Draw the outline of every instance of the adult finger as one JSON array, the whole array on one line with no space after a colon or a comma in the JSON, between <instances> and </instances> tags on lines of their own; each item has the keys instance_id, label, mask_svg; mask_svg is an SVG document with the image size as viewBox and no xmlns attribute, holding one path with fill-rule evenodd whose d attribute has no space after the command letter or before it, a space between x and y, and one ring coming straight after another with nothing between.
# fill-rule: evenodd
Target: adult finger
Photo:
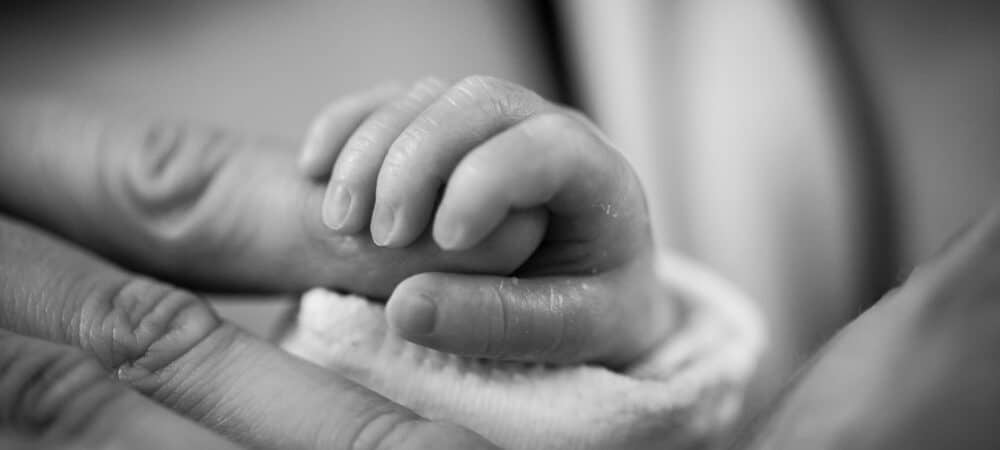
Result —
<instances>
[{"instance_id":1,"label":"adult finger","mask_svg":"<svg viewBox=\"0 0 1000 450\"><path fill-rule=\"evenodd\" d=\"M779 449L831 449L848 447L855 449L905 448L918 450L947 448L992 449L1000 445L995 423L1000 399L1000 363L996 349L1000 343L1000 276L1000 205L995 205L988 214L950 243L944 251L915 270L908 279L834 337L766 418L742 435L740 448Z\"/></svg>"},{"instance_id":2,"label":"adult finger","mask_svg":"<svg viewBox=\"0 0 1000 450\"><path fill-rule=\"evenodd\" d=\"M373 226L377 224L383 229L391 230L384 239L384 246L405 246L414 241L428 225L441 188L458 162L466 153L494 135L535 114L558 109L534 93L520 86L491 77L472 76L464 79L448 89L409 124L388 150L378 175L375 205L377 211L390 211L394 213L373 217ZM378 219L386 220L386 224L379 224Z\"/></svg>"},{"instance_id":3,"label":"adult finger","mask_svg":"<svg viewBox=\"0 0 1000 450\"><path fill-rule=\"evenodd\" d=\"M451 353L487 358L562 363L596 362L619 366L629 363L663 340L676 321L679 313L670 293L651 274L651 261L637 261L626 267L590 276L560 276L525 279L485 276L434 273L420 274L406 280L398 286L387 304L387 319L401 336L416 343Z\"/></svg>"},{"instance_id":4,"label":"adult finger","mask_svg":"<svg viewBox=\"0 0 1000 450\"><path fill-rule=\"evenodd\" d=\"M17 333L77 347L93 357L120 382L235 441L255 448L421 448L484 447L478 437L450 425L425 421L405 409L316 366L297 359L219 319L205 302L190 293L121 271L59 241L7 220L0 225L0 327Z\"/></svg>"},{"instance_id":5,"label":"adult finger","mask_svg":"<svg viewBox=\"0 0 1000 450\"><path fill-rule=\"evenodd\" d=\"M397 83L387 83L367 90L336 99L324 108L311 123L305 137L299 159L299 167L308 175L317 179L325 179L329 176L337 156L351 134L369 114L382 105L401 94L402 86Z\"/></svg>"},{"instance_id":6,"label":"adult finger","mask_svg":"<svg viewBox=\"0 0 1000 450\"><path fill-rule=\"evenodd\" d=\"M26 444L32 444L33 448L107 448L112 444L129 448L170 449L236 449L237 445L148 399L119 383L114 382L105 369L95 360L76 349L14 334L0 330L0 427L18 432Z\"/></svg>"},{"instance_id":7,"label":"adult finger","mask_svg":"<svg viewBox=\"0 0 1000 450\"><path fill-rule=\"evenodd\" d=\"M405 276L427 271L456 271L466 273L512 273L532 253L545 228L536 215L513 217L482 245L464 252L442 251L428 236L405 250L379 248L367 234L332 233L322 222L323 187L302 176L296 166L294 146L281 140L252 139L238 134L196 124L154 121L101 115L85 109L32 101L0 104L0 208L52 230L133 269L180 284L207 290L244 291L296 291L322 285L384 299Z\"/></svg>"},{"instance_id":8,"label":"adult finger","mask_svg":"<svg viewBox=\"0 0 1000 450\"><path fill-rule=\"evenodd\" d=\"M434 78L428 78L417 83L404 95L384 105L370 115L354 132L345 145L334 166L323 207L324 222L333 229L347 233L356 233L368 224L373 215L374 194L377 174L389 147L410 121L437 98L446 86L443 82ZM374 227L372 236L378 244L382 236Z\"/></svg>"}]
</instances>

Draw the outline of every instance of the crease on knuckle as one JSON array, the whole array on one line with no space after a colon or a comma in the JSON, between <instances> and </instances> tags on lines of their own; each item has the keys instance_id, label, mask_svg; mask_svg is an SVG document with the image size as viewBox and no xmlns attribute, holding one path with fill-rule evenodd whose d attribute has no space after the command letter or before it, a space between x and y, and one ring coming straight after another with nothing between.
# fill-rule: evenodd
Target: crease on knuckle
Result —
<instances>
[{"instance_id":1,"label":"crease on knuckle","mask_svg":"<svg viewBox=\"0 0 1000 450\"><path fill-rule=\"evenodd\" d=\"M128 153L119 174L106 177L112 185L106 187L118 201L118 205L139 224L144 236L156 251L167 252L202 242L197 235L206 228L199 225L211 215L198 206L206 203L212 185L239 142L228 133L218 129L171 122L157 122L147 126L139 138L138 148Z\"/></svg>"},{"instance_id":2,"label":"crease on knuckle","mask_svg":"<svg viewBox=\"0 0 1000 450\"><path fill-rule=\"evenodd\" d=\"M92 358L85 355L78 350L14 335L0 336L0 347L10 344L14 351L9 354L3 354L4 366L0 373L0 386L6 387L0 393L0 422L31 432L54 432L71 436L83 433L87 427L122 391L114 389L109 383L107 372Z\"/></svg>"},{"instance_id":3,"label":"crease on knuckle","mask_svg":"<svg viewBox=\"0 0 1000 450\"><path fill-rule=\"evenodd\" d=\"M401 442L405 442L409 430L418 423L418 419L412 418L390 409L383 409L375 412L365 418L358 429L349 439L347 448L355 450L368 450L397 448Z\"/></svg>"},{"instance_id":4,"label":"crease on knuckle","mask_svg":"<svg viewBox=\"0 0 1000 450\"><path fill-rule=\"evenodd\" d=\"M405 173L415 159L415 155L421 142L430 132L425 126L425 123L414 123L407 127L400 135L392 145L390 149L387 153L383 162L383 169L393 171Z\"/></svg>"},{"instance_id":5,"label":"crease on knuckle","mask_svg":"<svg viewBox=\"0 0 1000 450\"><path fill-rule=\"evenodd\" d=\"M465 78L458 82L441 97L455 108L461 108L469 105L481 103L482 99L489 97L494 87L494 82L492 78L480 75L474 75Z\"/></svg>"},{"instance_id":6,"label":"crease on knuckle","mask_svg":"<svg viewBox=\"0 0 1000 450\"><path fill-rule=\"evenodd\" d=\"M552 319L551 323L556 326L548 328L551 330L551 342L545 349L541 350L541 356L548 357L559 354L563 352L575 350L567 347L573 342L567 339L567 334L570 330L569 325L568 311L565 305L565 294L560 292L551 284L548 289L547 302L548 311L546 315Z\"/></svg>"},{"instance_id":7,"label":"crease on knuckle","mask_svg":"<svg viewBox=\"0 0 1000 450\"><path fill-rule=\"evenodd\" d=\"M382 139L391 130L392 126L388 119L381 114L377 113L370 117L351 135L337 159L332 177L336 179L344 179L355 172L370 159Z\"/></svg>"},{"instance_id":8,"label":"crease on knuckle","mask_svg":"<svg viewBox=\"0 0 1000 450\"><path fill-rule=\"evenodd\" d=\"M133 383L152 377L156 377L166 368L200 344L216 330L223 325L208 305L192 294L155 281L139 277L129 277L116 284L95 291L88 300L90 307L84 310L91 316L81 321L80 336L90 336L83 344L85 348L90 347L106 367L112 371L118 379Z\"/></svg>"},{"instance_id":9,"label":"crease on knuckle","mask_svg":"<svg viewBox=\"0 0 1000 450\"><path fill-rule=\"evenodd\" d=\"M427 99L438 94L445 85L442 81L434 77L427 77L416 82L406 94L403 98L404 99L400 104L405 112L421 104Z\"/></svg>"},{"instance_id":10,"label":"crease on knuckle","mask_svg":"<svg viewBox=\"0 0 1000 450\"><path fill-rule=\"evenodd\" d=\"M510 338L514 330L509 313L506 299L514 294L514 287L503 280L497 283L491 283L484 287L485 292L482 298L486 298L493 305L494 313L490 314L492 320L479 354L501 359L509 355Z\"/></svg>"},{"instance_id":11,"label":"crease on knuckle","mask_svg":"<svg viewBox=\"0 0 1000 450\"><path fill-rule=\"evenodd\" d=\"M488 115L502 118L512 122L522 120L534 114L543 100L534 92L503 80L487 76L475 75L465 79L456 86L454 91L467 102L472 102ZM462 104L457 101L452 104Z\"/></svg>"}]
</instances>

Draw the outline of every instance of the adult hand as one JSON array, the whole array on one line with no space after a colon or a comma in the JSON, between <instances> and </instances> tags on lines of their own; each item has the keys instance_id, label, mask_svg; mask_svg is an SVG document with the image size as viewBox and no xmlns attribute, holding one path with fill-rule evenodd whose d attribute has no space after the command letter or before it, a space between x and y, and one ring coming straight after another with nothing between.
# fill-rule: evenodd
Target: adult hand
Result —
<instances>
[{"instance_id":1,"label":"adult hand","mask_svg":"<svg viewBox=\"0 0 1000 450\"><path fill-rule=\"evenodd\" d=\"M518 214L508 219L497 234L475 248L460 252L443 252L428 237L409 249L386 249L375 246L368 235L333 235L325 228L320 217L323 188L297 174L295 143L250 137L194 124L145 120L133 117L112 117L55 103L7 100L0 108L0 210L39 224L131 268L192 288L230 292L249 291L291 292L322 285L385 299L398 282L410 275L431 270L468 273L510 273L524 261L541 237L542 227L532 215ZM362 103L352 113L361 116L367 106Z\"/></svg>"},{"instance_id":2,"label":"adult hand","mask_svg":"<svg viewBox=\"0 0 1000 450\"><path fill-rule=\"evenodd\" d=\"M743 437L747 442L732 448L802 449L885 449L889 448L924 449L995 449L1000 445L995 422L1000 409L1000 359L997 352L1000 335L1000 204L974 225L967 229L934 259L916 269L906 282L841 331L821 353L814 363L762 427Z\"/></svg>"},{"instance_id":3,"label":"adult hand","mask_svg":"<svg viewBox=\"0 0 1000 450\"><path fill-rule=\"evenodd\" d=\"M71 245L0 215L0 443L6 448L97 448L114 447L163 449L184 448L235 448L237 444L258 448L490 448L481 438L451 425L422 420L410 412L319 367L304 362L219 320L205 302L188 292L121 270Z\"/></svg>"}]
</instances>

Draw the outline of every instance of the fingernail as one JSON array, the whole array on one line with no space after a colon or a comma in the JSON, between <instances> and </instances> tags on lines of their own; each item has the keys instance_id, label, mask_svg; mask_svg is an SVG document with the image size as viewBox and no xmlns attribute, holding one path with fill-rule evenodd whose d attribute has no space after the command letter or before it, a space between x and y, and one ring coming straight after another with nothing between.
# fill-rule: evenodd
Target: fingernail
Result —
<instances>
[{"instance_id":1,"label":"fingernail","mask_svg":"<svg viewBox=\"0 0 1000 450\"><path fill-rule=\"evenodd\" d=\"M371 225L371 234L374 243L379 246L384 246L389 245L391 236L393 230L395 218L396 209L383 205L377 205L373 217Z\"/></svg>"},{"instance_id":2,"label":"fingernail","mask_svg":"<svg viewBox=\"0 0 1000 450\"><path fill-rule=\"evenodd\" d=\"M436 323L436 306L432 299L422 294L418 294L410 297L406 297L404 302L394 304L397 313L393 316L399 319L394 324L404 335L413 336L422 336L431 334L434 330Z\"/></svg>"},{"instance_id":3,"label":"fingernail","mask_svg":"<svg viewBox=\"0 0 1000 450\"><path fill-rule=\"evenodd\" d=\"M332 194L324 204L323 213L323 219L326 226L334 230L338 230L342 228L346 221L350 210L352 200L352 196L349 190L345 187L341 185L337 185Z\"/></svg>"},{"instance_id":4,"label":"fingernail","mask_svg":"<svg viewBox=\"0 0 1000 450\"><path fill-rule=\"evenodd\" d=\"M445 222L437 231L435 238L441 248L447 250L455 250L460 248L463 244L466 238L466 230L463 224L452 222Z\"/></svg>"}]
</instances>

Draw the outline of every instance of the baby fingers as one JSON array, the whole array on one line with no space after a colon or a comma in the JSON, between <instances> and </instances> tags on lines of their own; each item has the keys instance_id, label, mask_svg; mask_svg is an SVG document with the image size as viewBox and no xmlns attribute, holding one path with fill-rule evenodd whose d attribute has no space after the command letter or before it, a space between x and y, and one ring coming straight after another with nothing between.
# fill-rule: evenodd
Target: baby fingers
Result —
<instances>
[{"instance_id":1,"label":"baby fingers","mask_svg":"<svg viewBox=\"0 0 1000 450\"><path fill-rule=\"evenodd\" d=\"M332 229L348 233L358 232L368 223L372 213L377 174L389 147L412 121L445 90L446 84L436 79L431 78L416 83L408 92L385 104L366 117L348 139L336 157L322 209L324 222Z\"/></svg>"},{"instance_id":2,"label":"baby fingers","mask_svg":"<svg viewBox=\"0 0 1000 450\"><path fill-rule=\"evenodd\" d=\"M495 135L536 114L558 108L529 90L508 82L489 77L473 76L460 81L450 88L410 123L388 149L378 174L375 207L371 229L375 242L384 246L399 247L408 245L417 239L428 226L441 189L458 163L472 150Z\"/></svg>"},{"instance_id":3,"label":"baby fingers","mask_svg":"<svg viewBox=\"0 0 1000 450\"><path fill-rule=\"evenodd\" d=\"M380 106L403 93L403 87L395 83L386 83L369 90L342 97L329 104L313 121L304 139L299 161L300 169L312 178L321 179L328 177L339 153L353 131L374 111Z\"/></svg>"}]
</instances>

